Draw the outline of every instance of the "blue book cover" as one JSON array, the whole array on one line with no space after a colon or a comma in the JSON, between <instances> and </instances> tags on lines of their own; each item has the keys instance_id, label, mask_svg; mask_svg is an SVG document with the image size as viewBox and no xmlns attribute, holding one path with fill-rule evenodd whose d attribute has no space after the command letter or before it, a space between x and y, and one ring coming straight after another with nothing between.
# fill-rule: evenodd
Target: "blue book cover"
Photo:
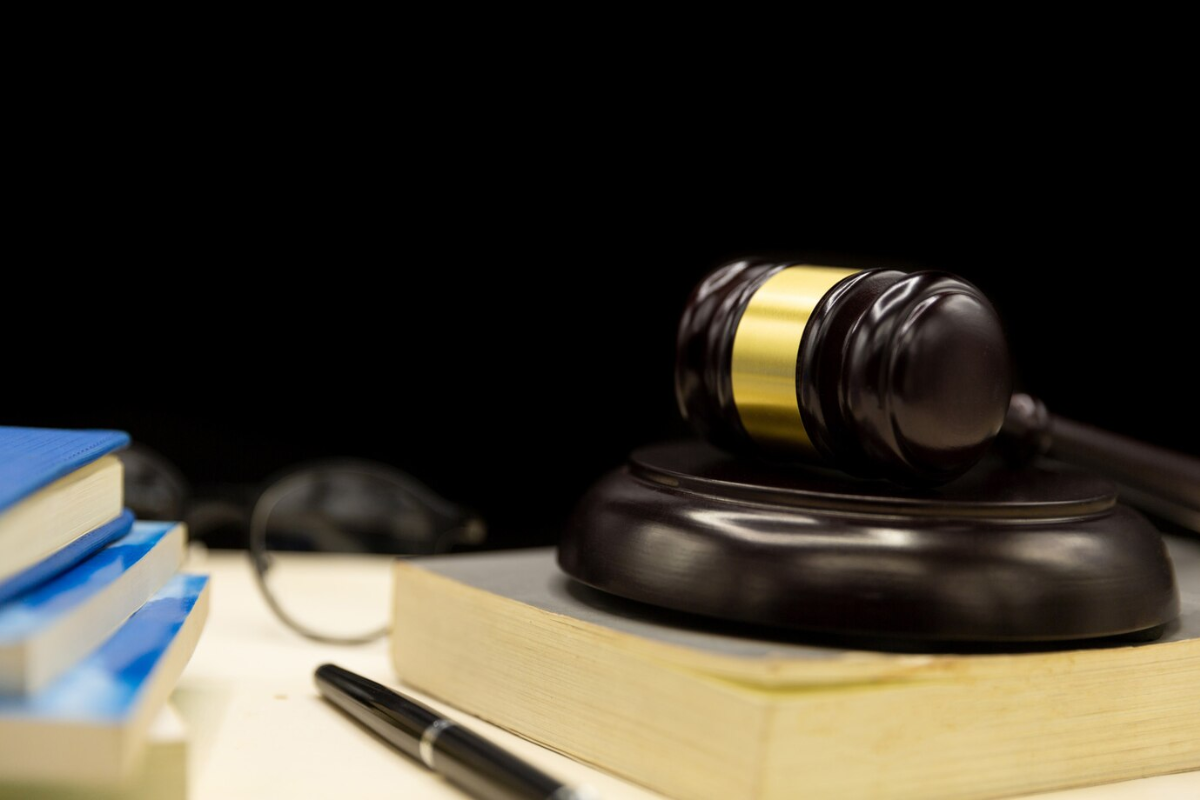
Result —
<instances>
[{"instance_id":1,"label":"blue book cover","mask_svg":"<svg viewBox=\"0 0 1200 800\"><path fill-rule=\"evenodd\" d=\"M111 542L128 533L134 524L133 514L126 509L120 516L71 542L47 558L8 578L0 581L0 605L52 578ZM3 632L0 628L0 641L3 641Z\"/></svg>"},{"instance_id":2,"label":"blue book cover","mask_svg":"<svg viewBox=\"0 0 1200 800\"><path fill-rule=\"evenodd\" d=\"M34 695L0 697L0 774L10 781L51 780L67 782L118 782L136 763L149 724L173 688L195 646L208 611L208 577L178 573L94 652L49 686Z\"/></svg>"},{"instance_id":3,"label":"blue book cover","mask_svg":"<svg viewBox=\"0 0 1200 800\"><path fill-rule=\"evenodd\" d=\"M0 694L31 693L40 689L92 651L169 580L182 563L185 547L184 526L174 522L133 522L130 514L122 537L57 576L0 605Z\"/></svg>"},{"instance_id":4,"label":"blue book cover","mask_svg":"<svg viewBox=\"0 0 1200 800\"><path fill-rule=\"evenodd\" d=\"M67 430L0 426L0 512L26 497L81 467L128 445L129 435L121 431L103 430Z\"/></svg>"}]
</instances>

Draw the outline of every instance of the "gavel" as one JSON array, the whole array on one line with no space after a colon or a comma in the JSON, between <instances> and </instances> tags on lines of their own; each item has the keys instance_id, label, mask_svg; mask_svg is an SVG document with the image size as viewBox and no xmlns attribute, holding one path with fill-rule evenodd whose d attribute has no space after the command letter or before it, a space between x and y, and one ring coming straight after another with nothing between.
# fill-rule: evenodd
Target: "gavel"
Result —
<instances>
[{"instance_id":1,"label":"gavel","mask_svg":"<svg viewBox=\"0 0 1200 800\"><path fill-rule=\"evenodd\" d=\"M1200 531L1200 460L1054 416L1029 395L1012 395L1013 371L1002 323L988 299L971 283L946 272L828 268L775 260L742 259L721 266L697 285L685 308L678 331L675 388L680 410L698 433L723 449L773 459L809 461L865 478L884 478L907 485L926 486L950 482L979 461L1000 435L997 448L1011 459L1047 454L1103 474L1119 484L1128 500L1175 522Z\"/></svg>"}]
</instances>

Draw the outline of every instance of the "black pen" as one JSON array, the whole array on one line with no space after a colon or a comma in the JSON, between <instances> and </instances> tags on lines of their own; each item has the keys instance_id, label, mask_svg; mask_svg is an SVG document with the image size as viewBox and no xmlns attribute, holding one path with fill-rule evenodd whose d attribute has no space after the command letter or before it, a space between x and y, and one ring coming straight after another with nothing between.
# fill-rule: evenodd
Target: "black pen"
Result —
<instances>
[{"instance_id":1,"label":"black pen","mask_svg":"<svg viewBox=\"0 0 1200 800\"><path fill-rule=\"evenodd\" d=\"M592 800L598 796L588 788L572 788L554 779L508 752L460 726L428 707L370 680L332 664L324 664L315 671L315 684L322 695L392 745L474 796L491 800Z\"/></svg>"}]
</instances>

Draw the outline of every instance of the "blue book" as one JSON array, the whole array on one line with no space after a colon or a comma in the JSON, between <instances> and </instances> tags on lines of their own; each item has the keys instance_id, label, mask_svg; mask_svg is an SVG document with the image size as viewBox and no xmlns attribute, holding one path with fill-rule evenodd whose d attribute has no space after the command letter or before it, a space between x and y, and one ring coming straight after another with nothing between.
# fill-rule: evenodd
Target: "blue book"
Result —
<instances>
[{"instance_id":1,"label":"blue book","mask_svg":"<svg viewBox=\"0 0 1200 800\"><path fill-rule=\"evenodd\" d=\"M118 517L123 505L123 472L120 461L112 453L129 443L129 435L116 431L83 431L0 427L0 584L45 561L66 546Z\"/></svg>"},{"instance_id":2,"label":"blue book","mask_svg":"<svg viewBox=\"0 0 1200 800\"><path fill-rule=\"evenodd\" d=\"M118 527L120 538L53 578L0 605L0 694L30 694L40 690L96 648L170 579L182 563L185 546L184 525L171 522L135 522L127 511Z\"/></svg>"},{"instance_id":3,"label":"blue book","mask_svg":"<svg viewBox=\"0 0 1200 800\"><path fill-rule=\"evenodd\" d=\"M127 534L134 524L134 515L127 508L120 516L72 541L45 559L0 582L0 605L45 582L79 562L114 540Z\"/></svg>"},{"instance_id":4,"label":"blue book","mask_svg":"<svg viewBox=\"0 0 1200 800\"><path fill-rule=\"evenodd\" d=\"M109 638L97 650L35 696L0 697L0 778L7 782L44 781L98 785L118 783L136 768L152 720L163 706L195 648L208 611L208 577L178 573Z\"/></svg>"}]
</instances>

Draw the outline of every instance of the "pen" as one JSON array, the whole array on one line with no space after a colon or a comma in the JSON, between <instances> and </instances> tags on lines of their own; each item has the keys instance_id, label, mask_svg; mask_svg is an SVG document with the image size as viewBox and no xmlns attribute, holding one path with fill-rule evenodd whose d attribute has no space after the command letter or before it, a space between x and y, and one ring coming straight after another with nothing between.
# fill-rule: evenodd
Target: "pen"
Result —
<instances>
[{"instance_id":1,"label":"pen","mask_svg":"<svg viewBox=\"0 0 1200 800\"><path fill-rule=\"evenodd\" d=\"M474 796L491 800L595 800L597 795L586 787L572 788L551 777L506 751L444 717L434 710L368 679L332 664L325 664L317 668L314 677L317 688L324 697L392 745Z\"/></svg>"}]
</instances>

